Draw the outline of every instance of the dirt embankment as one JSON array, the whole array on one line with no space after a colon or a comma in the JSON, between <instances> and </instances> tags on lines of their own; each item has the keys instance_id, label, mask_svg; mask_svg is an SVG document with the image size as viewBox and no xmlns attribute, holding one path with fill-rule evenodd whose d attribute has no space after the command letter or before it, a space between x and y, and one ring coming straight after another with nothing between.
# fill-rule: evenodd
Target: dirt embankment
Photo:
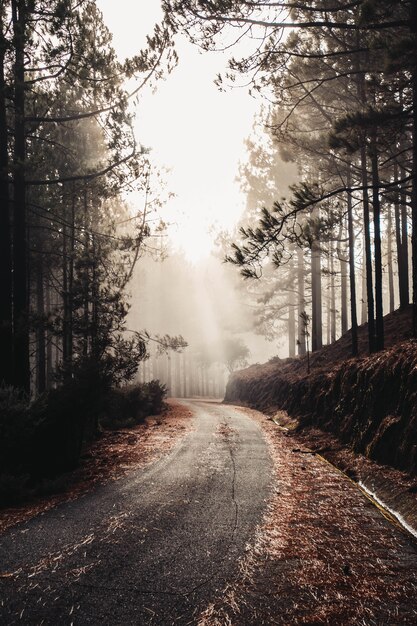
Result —
<instances>
[{"instance_id":1,"label":"dirt embankment","mask_svg":"<svg viewBox=\"0 0 417 626\"><path fill-rule=\"evenodd\" d=\"M281 360L275 359L264 365L256 365L234 374L228 383L225 401L244 404L270 413L277 410L285 410L291 415L298 418L302 427L314 425L337 436L341 441L376 461L415 474L417 473L417 341L407 338L411 326L409 309L393 313L385 318L387 349L371 356L363 356L366 343L367 325L360 328L360 346L363 354L355 359L349 358L349 334L343 337L332 346L327 346L312 356L309 375L305 358Z\"/></svg>"}]
</instances>

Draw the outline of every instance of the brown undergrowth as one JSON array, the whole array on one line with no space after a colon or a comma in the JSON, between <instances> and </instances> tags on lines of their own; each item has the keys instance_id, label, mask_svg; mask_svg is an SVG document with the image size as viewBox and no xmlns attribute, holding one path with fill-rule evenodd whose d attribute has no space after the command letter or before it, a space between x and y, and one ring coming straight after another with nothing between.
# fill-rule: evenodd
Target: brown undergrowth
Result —
<instances>
[{"instance_id":1,"label":"brown undergrowth","mask_svg":"<svg viewBox=\"0 0 417 626\"><path fill-rule=\"evenodd\" d=\"M265 515L253 542L240 562L239 573L219 598L204 611L199 620L199 626L294 624L371 625L417 624L417 552L406 536L394 526L362 495L351 481L308 450L296 435L289 436L257 412L250 411L250 415L260 422L268 442L274 465L274 490Z\"/></svg>"},{"instance_id":2,"label":"brown undergrowth","mask_svg":"<svg viewBox=\"0 0 417 626\"><path fill-rule=\"evenodd\" d=\"M44 512L62 502L77 498L98 484L119 478L131 471L144 466L156 460L172 448L175 443L192 429L192 412L173 400L169 400L167 409L162 415L147 417L144 423L131 428L114 431L104 431L99 439L93 443L82 457L80 465L76 470L66 475L63 482L66 486L61 493L36 498L22 505L0 510L0 533L14 525Z\"/></svg>"}]
</instances>

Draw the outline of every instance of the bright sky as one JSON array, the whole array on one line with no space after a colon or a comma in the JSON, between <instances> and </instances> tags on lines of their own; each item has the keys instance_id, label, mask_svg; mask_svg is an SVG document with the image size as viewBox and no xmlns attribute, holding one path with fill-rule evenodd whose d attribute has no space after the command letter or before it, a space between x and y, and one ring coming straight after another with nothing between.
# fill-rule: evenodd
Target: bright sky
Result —
<instances>
[{"instance_id":1,"label":"bright sky","mask_svg":"<svg viewBox=\"0 0 417 626\"><path fill-rule=\"evenodd\" d=\"M231 228L238 219L245 203L235 179L239 160L244 158L244 140L250 133L254 115L260 104L250 97L245 89L241 89L220 93L213 82L215 76L225 68L227 57L220 53L201 53L183 37L178 37L177 48L180 58L179 65L165 81L159 83L155 94L149 90L143 94L138 104L136 125L138 142L152 149L152 161L171 170L167 176L167 189L177 195L166 205L162 216L168 222L176 224L171 229L171 237L176 246L182 247L190 260L198 261L209 253L212 245L211 228ZM153 31L153 26L161 14L159 0L148 0L141 2L130 0L96 0L103 13L105 21L113 35L114 47L121 58L136 54L145 44L145 35Z\"/></svg>"}]
</instances>

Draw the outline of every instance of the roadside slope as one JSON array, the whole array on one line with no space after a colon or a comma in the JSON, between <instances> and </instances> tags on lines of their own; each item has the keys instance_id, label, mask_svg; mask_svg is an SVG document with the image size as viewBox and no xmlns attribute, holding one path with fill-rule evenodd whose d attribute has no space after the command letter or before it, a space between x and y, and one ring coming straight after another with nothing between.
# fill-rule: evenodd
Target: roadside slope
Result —
<instances>
[{"instance_id":1,"label":"roadside slope","mask_svg":"<svg viewBox=\"0 0 417 626\"><path fill-rule=\"evenodd\" d=\"M246 408L248 415L260 423L268 442L273 465L275 487L263 520L239 564L239 573L200 616L199 626L245 626L252 624L269 626L273 624L285 626L296 624L337 626L416 625L417 555L416 544L394 524L387 521L380 509L370 502L352 481L307 448L297 435L290 436L261 414Z\"/></svg>"},{"instance_id":2,"label":"roadside slope","mask_svg":"<svg viewBox=\"0 0 417 626\"><path fill-rule=\"evenodd\" d=\"M266 364L253 366L232 374L227 387L225 401L242 404L271 413L278 410L286 410L290 415L298 418L301 426L314 425L337 436L341 441L376 461L415 474L417 470L417 341L407 338L410 325L410 309L393 313L385 318L387 338L385 351L369 356L365 356L367 325L360 328L360 346L363 354L356 359L349 358L349 333L333 344L312 355L309 374L305 358L281 360L276 358Z\"/></svg>"}]
</instances>

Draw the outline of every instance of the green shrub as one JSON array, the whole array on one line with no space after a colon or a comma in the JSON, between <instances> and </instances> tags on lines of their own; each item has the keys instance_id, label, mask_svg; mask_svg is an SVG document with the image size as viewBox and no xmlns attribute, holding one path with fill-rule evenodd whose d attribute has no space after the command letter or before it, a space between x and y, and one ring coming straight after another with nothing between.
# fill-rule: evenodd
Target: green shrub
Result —
<instances>
[{"instance_id":1,"label":"green shrub","mask_svg":"<svg viewBox=\"0 0 417 626\"><path fill-rule=\"evenodd\" d=\"M156 380L154 380L148 383L129 385L122 388L111 390L107 395L106 406L100 421L103 426L109 428L113 428L130 427L143 421L147 416L159 413L164 409L164 401L167 391L166 387Z\"/></svg>"}]
</instances>

